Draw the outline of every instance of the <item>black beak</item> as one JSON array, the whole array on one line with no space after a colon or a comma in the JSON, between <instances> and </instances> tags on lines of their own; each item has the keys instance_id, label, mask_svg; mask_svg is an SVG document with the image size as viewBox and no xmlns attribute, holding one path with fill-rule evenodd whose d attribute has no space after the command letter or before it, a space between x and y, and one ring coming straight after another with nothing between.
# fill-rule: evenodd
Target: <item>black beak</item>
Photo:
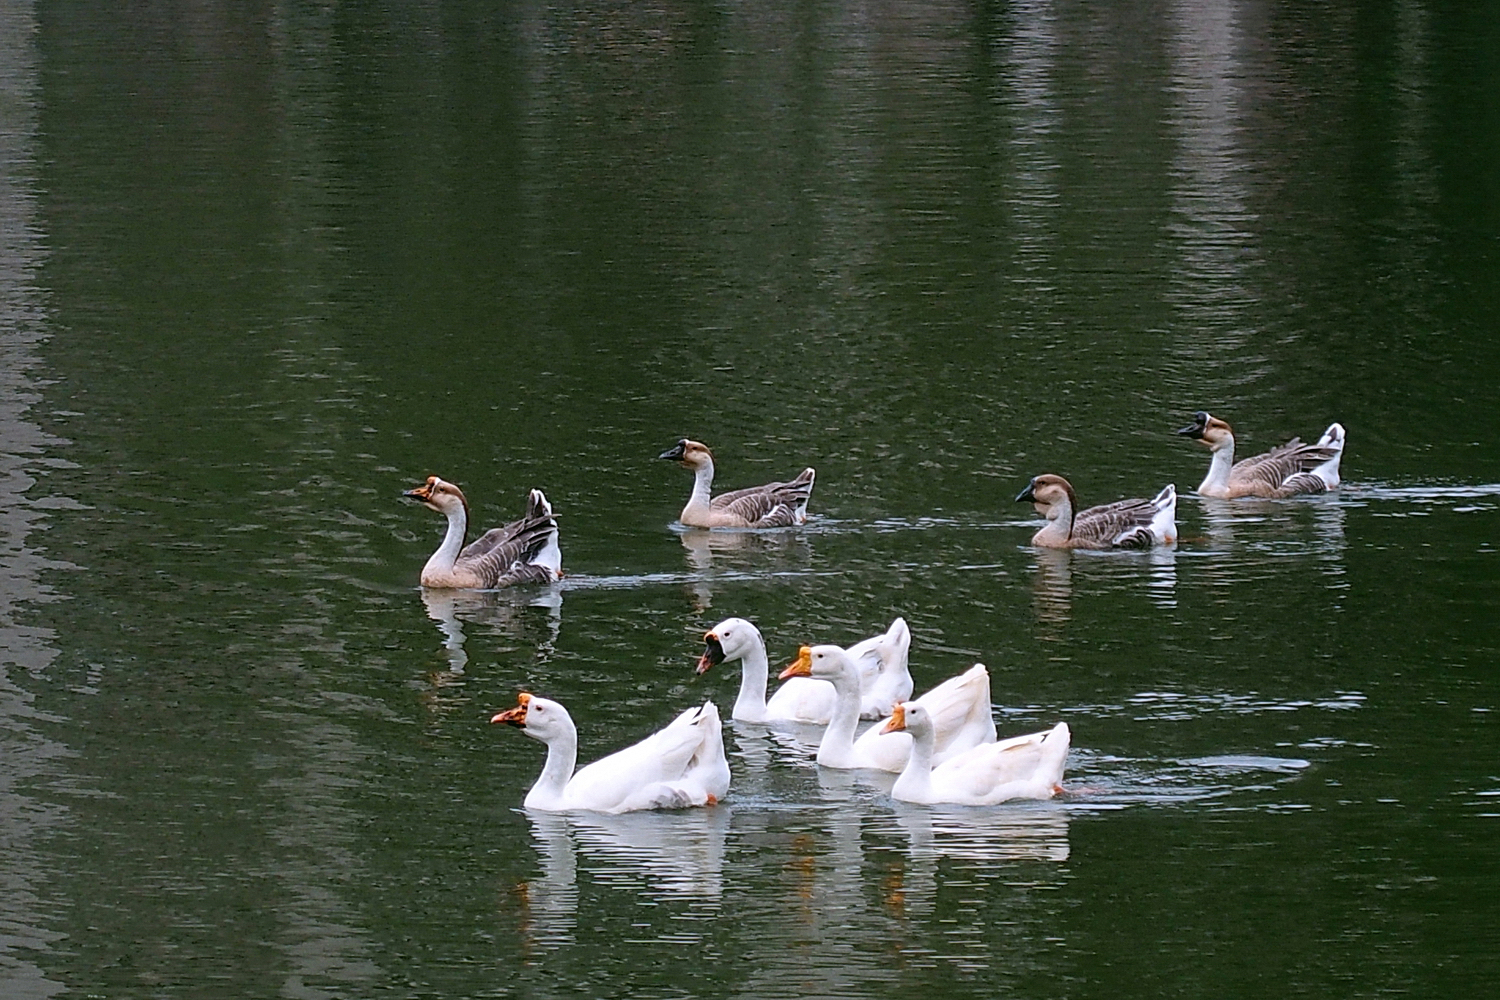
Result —
<instances>
[{"instance_id":1,"label":"black beak","mask_svg":"<svg viewBox=\"0 0 1500 1000\"><path fill-rule=\"evenodd\" d=\"M705 650L700 659L696 668L696 673L701 675L713 667L723 662L725 657L721 641L711 632L705 635Z\"/></svg>"},{"instance_id":2,"label":"black beak","mask_svg":"<svg viewBox=\"0 0 1500 1000\"><path fill-rule=\"evenodd\" d=\"M1180 436L1185 436L1197 439L1202 438L1209 416L1206 411L1200 411L1195 414L1195 423L1186 427L1179 429L1175 433Z\"/></svg>"},{"instance_id":3,"label":"black beak","mask_svg":"<svg viewBox=\"0 0 1500 1000\"><path fill-rule=\"evenodd\" d=\"M1034 486L1035 480L1033 479L1028 485L1015 499L1018 502L1037 502L1034 493Z\"/></svg>"},{"instance_id":4,"label":"black beak","mask_svg":"<svg viewBox=\"0 0 1500 1000\"><path fill-rule=\"evenodd\" d=\"M658 459L680 461L685 457L686 439L679 441L674 447L658 455Z\"/></svg>"}]
</instances>

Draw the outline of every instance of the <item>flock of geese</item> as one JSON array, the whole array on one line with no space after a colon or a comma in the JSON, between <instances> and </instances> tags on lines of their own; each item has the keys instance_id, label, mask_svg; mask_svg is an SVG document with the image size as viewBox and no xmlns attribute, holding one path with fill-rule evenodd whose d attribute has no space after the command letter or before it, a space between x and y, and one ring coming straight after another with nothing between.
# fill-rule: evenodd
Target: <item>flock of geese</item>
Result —
<instances>
[{"instance_id":1,"label":"flock of geese","mask_svg":"<svg viewBox=\"0 0 1500 1000\"><path fill-rule=\"evenodd\" d=\"M738 660L742 679L731 718L748 723L823 726L816 763L832 769L867 768L899 773L891 792L894 799L921 804L990 805L1013 799L1045 799L1059 793L1070 742L1070 728L1063 722L1049 730L1000 740L993 720L988 672L981 663L916 697L907 659L912 635L900 617L885 632L850 646L802 646L796 660L778 674L782 684L768 697L770 667L763 637L753 623L735 616L707 631L697 673ZM617 812L713 805L726 795L731 780L718 709L711 700L685 711L647 739L577 769L578 729L562 704L523 692L515 708L495 714L490 722L512 725L547 745L547 762L523 801L528 810ZM447 516L447 532L420 574L423 587L490 589L559 579L562 574L557 522L543 491L532 489L522 518L467 543L469 504L458 486L434 476L402 495ZM1210 498L1281 498L1336 489L1346 432L1336 422L1312 445L1294 439L1264 454L1236 461L1230 424L1201 410L1179 433L1210 448L1212 464L1197 493ZM1061 475L1037 475L1015 499L1032 503L1047 523L1033 535L1032 545L1054 548L1145 548L1176 543L1176 490L1170 483L1151 499L1128 499L1080 510L1072 486ZM779 529L805 523L816 472L810 467L791 480L712 496L713 455L705 445L685 438L659 456L693 471L695 485L679 520L690 528ZM877 720L860 733L860 720Z\"/></svg>"}]
</instances>

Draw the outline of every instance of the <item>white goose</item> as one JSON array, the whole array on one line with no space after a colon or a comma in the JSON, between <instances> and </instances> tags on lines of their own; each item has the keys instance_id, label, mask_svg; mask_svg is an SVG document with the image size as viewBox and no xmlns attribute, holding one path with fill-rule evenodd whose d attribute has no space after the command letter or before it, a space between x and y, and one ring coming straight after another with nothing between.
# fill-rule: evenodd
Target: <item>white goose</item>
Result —
<instances>
[{"instance_id":1,"label":"white goose","mask_svg":"<svg viewBox=\"0 0 1500 1000\"><path fill-rule=\"evenodd\" d=\"M1153 499L1128 499L1079 511L1075 492L1068 480L1053 474L1035 476L1016 498L1017 502L1031 502L1048 522L1032 536L1032 544L1040 547L1101 549L1122 548L1140 549L1175 544L1177 537L1175 518L1176 492L1170 483Z\"/></svg>"},{"instance_id":2,"label":"white goose","mask_svg":"<svg viewBox=\"0 0 1500 1000\"><path fill-rule=\"evenodd\" d=\"M835 708L817 752L818 764L835 769L870 768L898 772L905 768L913 744L909 735L898 732L884 733L879 722L854 739L859 719L858 669L841 647L830 645L800 648L798 659L781 673L782 678L809 676L830 681L836 692ZM997 737L991 710L988 672L982 664L976 664L965 673L949 679L917 699L933 716L936 740L934 759L939 761Z\"/></svg>"},{"instance_id":3,"label":"white goose","mask_svg":"<svg viewBox=\"0 0 1500 1000\"><path fill-rule=\"evenodd\" d=\"M910 759L892 787L893 799L921 804L991 805L1013 799L1048 799L1059 792L1070 743L1069 727L1061 722L1051 730L979 745L935 765L935 727L930 711L918 702L907 702L897 706L890 720L882 728L884 732L908 732L914 738Z\"/></svg>"},{"instance_id":4,"label":"white goose","mask_svg":"<svg viewBox=\"0 0 1500 1000\"><path fill-rule=\"evenodd\" d=\"M1305 444L1296 438L1268 452L1234 462L1235 441L1230 424L1203 411L1197 411L1193 424L1176 431L1180 435L1190 437L1210 448L1212 454L1209 472L1197 490L1200 495L1224 499L1244 497L1280 498L1332 490L1340 485L1339 467L1345 443L1345 430L1338 422L1331 424L1315 444Z\"/></svg>"},{"instance_id":5,"label":"white goose","mask_svg":"<svg viewBox=\"0 0 1500 1000\"><path fill-rule=\"evenodd\" d=\"M807 677L793 677L786 680L768 700L766 694L769 677L769 665L764 641L757 627L743 618L727 618L704 635L705 648L695 671L701 675L722 662L741 661L741 687L730 716L736 720L755 723L795 722L828 725L837 698L831 682ZM910 696L913 686L908 667L910 633L904 619L897 617L886 632L857 643L847 651L859 670L861 695L860 714L866 718L884 718L896 702Z\"/></svg>"},{"instance_id":6,"label":"white goose","mask_svg":"<svg viewBox=\"0 0 1500 1000\"><path fill-rule=\"evenodd\" d=\"M681 524L690 527L772 528L804 524L807 518L806 509L814 484L815 471L808 467L792 481L742 489L711 497L714 466L712 453L705 444L683 438L674 447L658 455L660 459L676 461L695 472L694 488L680 516Z\"/></svg>"},{"instance_id":7,"label":"white goose","mask_svg":"<svg viewBox=\"0 0 1500 1000\"><path fill-rule=\"evenodd\" d=\"M860 716L866 719L883 719L889 715L896 704L911 697L915 684L909 670L910 629L903 618L897 617L883 634L863 640L848 648L847 653L860 672L861 704Z\"/></svg>"},{"instance_id":8,"label":"white goose","mask_svg":"<svg viewBox=\"0 0 1500 1000\"><path fill-rule=\"evenodd\" d=\"M465 547L469 513L468 502L459 487L430 475L425 483L401 494L447 516L448 529L442 542L424 566L420 578L424 587L493 589L522 583L549 582L562 577L558 529L550 504L541 490L530 490L526 511L522 518L505 526L490 530Z\"/></svg>"},{"instance_id":9,"label":"white goose","mask_svg":"<svg viewBox=\"0 0 1500 1000\"><path fill-rule=\"evenodd\" d=\"M574 773L578 744L575 724L562 704L522 692L516 708L493 715L491 722L517 726L527 735L547 743L548 753L544 768L524 799L525 808L546 811L587 810L613 814L646 809L672 809L715 804L729 790L730 774L722 742L722 728L716 707L711 701L685 711L664 728L636 744L591 763Z\"/></svg>"}]
</instances>

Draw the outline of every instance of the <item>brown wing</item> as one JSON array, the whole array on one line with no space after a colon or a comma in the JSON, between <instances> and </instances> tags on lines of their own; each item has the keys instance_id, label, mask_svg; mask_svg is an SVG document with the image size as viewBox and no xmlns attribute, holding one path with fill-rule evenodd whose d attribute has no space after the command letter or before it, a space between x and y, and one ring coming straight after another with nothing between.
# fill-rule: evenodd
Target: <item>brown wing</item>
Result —
<instances>
[{"instance_id":1,"label":"brown wing","mask_svg":"<svg viewBox=\"0 0 1500 1000\"><path fill-rule=\"evenodd\" d=\"M798 523L799 512L804 510L813 488L814 472L810 467L790 482L780 482L725 493L711 499L712 507L735 515L753 527L780 527Z\"/></svg>"},{"instance_id":2,"label":"brown wing","mask_svg":"<svg viewBox=\"0 0 1500 1000\"><path fill-rule=\"evenodd\" d=\"M549 568L531 565L557 533L556 521L549 517L522 522L519 530L511 537L502 539L474 558L461 557L459 562L477 574L487 587L499 587L531 577L533 571L542 571L538 579L549 580L555 578ZM507 530L494 528L487 536Z\"/></svg>"},{"instance_id":3,"label":"brown wing","mask_svg":"<svg viewBox=\"0 0 1500 1000\"><path fill-rule=\"evenodd\" d=\"M1286 495L1323 489L1322 480L1317 480L1316 486L1310 487L1309 480L1300 474L1311 472L1337 454L1337 449L1326 446L1305 444L1297 437L1288 442L1263 454L1248 458L1236 463L1231 470L1230 481L1232 487L1250 486L1257 494L1265 496Z\"/></svg>"},{"instance_id":4,"label":"brown wing","mask_svg":"<svg viewBox=\"0 0 1500 1000\"><path fill-rule=\"evenodd\" d=\"M1104 547L1149 547L1153 540L1148 528L1158 510L1150 500L1135 498L1090 508L1076 515L1073 526L1073 535L1076 539Z\"/></svg>"},{"instance_id":5,"label":"brown wing","mask_svg":"<svg viewBox=\"0 0 1500 1000\"><path fill-rule=\"evenodd\" d=\"M499 587L522 582L547 581L556 578L550 566L533 565L533 561L556 539L558 529L550 507L540 490L533 490L529 496L526 514L521 519L499 528L491 529L461 551L458 562L479 575L487 587Z\"/></svg>"}]
</instances>

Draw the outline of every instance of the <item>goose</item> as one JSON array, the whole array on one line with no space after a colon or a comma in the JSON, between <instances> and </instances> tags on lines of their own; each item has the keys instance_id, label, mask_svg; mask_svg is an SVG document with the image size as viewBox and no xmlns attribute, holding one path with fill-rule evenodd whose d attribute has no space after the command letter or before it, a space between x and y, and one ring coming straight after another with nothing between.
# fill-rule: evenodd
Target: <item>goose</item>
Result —
<instances>
[{"instance_id":1,"label":"goose","mask_svg":"<svg viewBox=\"0 0 1500 1000\"><path fill-rule=\"evenodd\" d=\"M458 486L431 475L425 483L401 494L447 516L448 525L444 540L422 568L421 583L424 587L495 589L515 584L553 581L562 577L558 528L549 502L539 488L530 491L524 517L503 527L490 530L465 547L469 513L468 502Z\"/></svg>"},{"instance_id":2,"label":"goose","mask_svg":"<svg viewBox=\"0 0 1500 1000\"><path fill-rule=\"evenodd\" d=\"M736 720L755 723L795 722L828 725L836 698L832 683L808 677L793 677L786 680L768 700L766 694L769 675L768 659L763 639L757 627L743 618L731 617L704 634L705 649L698 662L696 672L701 675L722 662L741 661L741 687L730 717ZM913 684L908 667L910 632L903 618L897 617L885 633L863 640L847 650L860 672L860 716L873 719L886 717L894 703L910 696Z\"/></svg>"},{"instance_id":3,"label":"goose","mask_svg":"<svg viewBox=\"0 0 1500 1000\"><path fill-rule=\"evenodd\" d=\"M526 735L547 743L548 753L544 768L524 799L525 808L551 812L583 810L613 814L648 809L672 809L716 804L728 791L730 775L722 741L722 729L716 706L710 701L682 713L666 727L635 744L574 771L578 746L576 725L562 704L522 691L515 708L495 714L490 721L519 727Z\"/></svg>"},{"instance_id":4,"label":"goose","mask_svg":"<svg viewBox=\"0 0 1500 1000\"><path fill-rule=\"evenodd\" d=\"M910 698L915 684L909 670L910 629L903 618L897 617L883 634L863 640L848 648L847 652L860 671L861 706L860 715L866 719L883 719L890 714L897 703Z\"/></svg>"},{"instance_id":5,"label":"goose","mask_svg":"<svg viewBox=\"0 0 1500 1000\"><path fill-rule=\"evenodd\" d=\"M899 704L881 731L889 733L905 731L913 737L911 756L892 788L893 799L921 804L991 805L1013 799L1047 799L1058 793L1070 744L1070 729L1064 722L1047 731L981 744L934 766L935 728L931 712L917 701Z\"/></svg>"},{"instance_id":6,"label":"goose","mask_svg":"<svg viewBox=\"0 0 1500 1000\"><path fill-rule=\"evenodd\" d=\"M912 745L910 735L883 732L879 722L854 739L859 719L858 669L845 650L832 644L801 648L797 659L782 672L781 677L814 677L831 681L836 693L835 708L816 755L819 765L836 769L871 768L899 773L906 765ZM982 664L976 664L966 672L944 682L917 699L930 712L934 720L936 747L933 758L939 761L977 745L995 740L996 732L991 712L988 671Z\"/></svg>"},{"instance_id":7,"label":"goose","mask_svg":"<svg viewBox=\"0 0 1500 1000\"><path fill-rule=\"evenodd\" d=\"M1129 499L1077 511L1076 493L1070 483L1059 475L1045 474L1034 477L1016 498L1017 502L1031 502L1037 511L1047 518L1048 523L1033 535L1031 543L1039 547L1100 549L1121 548L1145 549L1157 545L1170 545L1176 542L1175 508L1176 500L1175 486L1168 484L1153 500Z\"/></svg>"},{"instance_id":8,"label":"goose","mask_svg":"<svg viewBox=\"0 0 1500 1000\"><path fill-rule=\"evenodd\" d=\"M1196 490L1202 496L1224 499L1244 497L1278 498L1333 490L1340 485L1339 466L1345 443L1345 431L1341 424L1333 422L1315 444L1304 444L1297 438L1258 456L1234 462L1234 437L1229 423L1199 410L1194 416L1194 423L1178 430L1177 434L1195 439L1210 449L1212 454L1209 472Z\"/></svg>"},{"instance_id":9,"label":"goose","mask_svg":"<svg viewBox=\"0 0 1500 1000\"><path fill-rule=\"evenodd\" d=\"M815 471L808 467L791 482L775 483L728 492L711 498L711 487L714 475L712 452L701 443L685 438L657 457L678 462L695 473L693 491L680 516L681 523L689 527L772 528L804 524L807 518L806 507L814 485Z\"/></svg>"}]
</instances>

